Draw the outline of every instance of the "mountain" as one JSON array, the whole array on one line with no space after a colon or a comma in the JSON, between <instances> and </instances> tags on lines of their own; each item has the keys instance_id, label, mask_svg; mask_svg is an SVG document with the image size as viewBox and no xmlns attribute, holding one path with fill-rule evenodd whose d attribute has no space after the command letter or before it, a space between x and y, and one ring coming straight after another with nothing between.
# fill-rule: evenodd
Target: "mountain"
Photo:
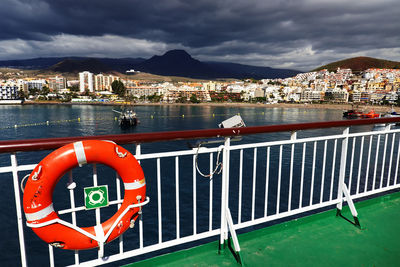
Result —
<instances>
[{"instance_id":1,"label":"mountain","mask_svg":"<svg viewBox=\"0 0 400 267\"><path fill-rule=\"evenodd\" d=\"M153 74L167 76L177 76L195 78L217 78L217 74L215 70L206 64L199 61L191 57L186 51L182 50L172 50L167 52L161 56L154 56L147 60L143 62L136 65L135 68L143 72L147 72Z\"/></svg>"},{"instance_id":2,"label":"mountain","mask_svg":"<svg viewBox=\"0 0 400 267\"><path fill-rule=\"evenodd\" d=\"M212 62L207 62L210 66L223 72L225 77L248 78L248 77L257 78L265 78L265 75L269 75L266 77L271 79L278 78L291 77L301 72L295 70L287 69L276 69L268 67L262 67L246 65L234 63Z\"/></svg>"},{"instance_id":3,"label":"mountain","mask_svg":"<svg viewBox=\"0 0 400 267\"><path fill-rule=\"evenodd\" d=\"M99 60L104 64L110 66L112 69L121 73L125 73L126 71L127 70L134 69L136 65L146 60L142 58L100 58Z\"/></svg>"},{"instance_id":4,"label":"mountain","mask_svg":"<svg viewBox=\"0 0 400 267\"><path fill-rule=\"evenodd\" d=\"M82 59L84 58L74 57L56 57L52 58L36 58L30 59L14 60L10 60L0 61L0 67L16 68L21 69L27 69L31 70L44 69L56 64L61 61L68 59Z\"/></svg>"},{"instance_id":5,"label":"mountain","mask_svg":"<svg viewBox=\"0 0 400 267\"><path fill-rule=\"evenodd\" d=\"M395 68L400 69L400 62L391 61L387 60L380 59L368 57L353 57L355 58L351 58L335 62L316 68L314 71L322 70L323 69L327 69L330 71L336 71L338 67L343 68L349 68L353 70L354 71L361 71L365 70L369 68L386 68L393 69Z\"/></svg>"},{"instance_id":6,"label":"mountain","mask_svg":"<svg viewBox=\"0 0 400 267\"><path fill-rule=\"evenodd\" d=\"M117 71L124 74L126 70L133 69L152 74L166 76L177 76L181 77L205 79L228 78L236 78L240 79L247 78L253 78L257 79L268 78L284 78L296 75L299 71L287 69L276 69L268 67L260 67L233 63L213 62L203 62L195 59L184 50L171 50L160 56L156 55L148 59L138 58L92 58L72 57L50 58L41 58L22 60L18 60L0 61L0 67L8 67L28 69L38 69L44 71L48 71L64 73L75 73L87 70L95 73Z\"/></svg>"},{"instance_id":7,"label":"mountain","mask_svg":"<svg viewBox=\"0 0 400 267\"><path fill-rule=\"evenodd\" d=\"M208 79L223 78L254 78L258 79L267 78L281 78L290 77L296 75L300 71L285 69L275 69L268 67L260 67L233 63L211 62L202 62L192 57L184 50L171 50L160 56L155 56L141 63L137 64L135 68L138 70L154 74L168 76L180 76L184 77Z\"/></svg>"},{"instance_id":8,"label":"mountain","mask_svg":"<svg viewBox=\"0 0 400 267\"><path fill-rule=\"evenodd\" d=\"M76 73L80 72L87 71L95 73L103 73L112 71L113 69L109 66L97 59L66 59L46 69L54 72L69 73Z\"/></svg>"},{"instance_id":9,"label":"mountain","mask_svg":"<svg viewBox=\"0 0 400 267\"><path fill-rule=\"evenodd\" d=\"M4 67L24 69L35 70L51 70L58 69L62 72L69 71L76 72L82 68L78 65L88 65L85 60L94 59L99 61L93 61L94 65L100 63L107 66L106 68L121 72L125 72L127 69L131 69L135 65L146 60L142 58L98 58L76 57L54 57L52 58L38 58L18 60L12 60L0 61L0 67ZM73 65L78 69L75 70L72 69ZM57 65L61 64L61 66Z\"/></svg>"}]
</instances>

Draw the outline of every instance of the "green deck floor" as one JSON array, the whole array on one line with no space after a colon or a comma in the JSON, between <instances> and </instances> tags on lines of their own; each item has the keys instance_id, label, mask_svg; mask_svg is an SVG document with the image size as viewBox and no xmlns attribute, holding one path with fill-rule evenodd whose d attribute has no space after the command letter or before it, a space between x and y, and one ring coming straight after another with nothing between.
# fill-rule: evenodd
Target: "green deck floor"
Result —
<instances>
[{"instance_id":1,"label":"green deck floor","mask_svg":"<svg viewBox=\"0 0 400 267\"><path fill-rule=\"evenodd\" d=\"M400 266L400 192L357 203L356 206L362 228L357 228L342 218L336 216L336 211L332 210L240 235L238 237L241 248L241 254L244 266L377 266ZM129 265L130 267L138 266L239 266L227 247L221 254L218 254L218 242L213 242L201 246L157 257ZM345 206L343 214L351 219L351 214Z\"/></svg>"}]
</instances>

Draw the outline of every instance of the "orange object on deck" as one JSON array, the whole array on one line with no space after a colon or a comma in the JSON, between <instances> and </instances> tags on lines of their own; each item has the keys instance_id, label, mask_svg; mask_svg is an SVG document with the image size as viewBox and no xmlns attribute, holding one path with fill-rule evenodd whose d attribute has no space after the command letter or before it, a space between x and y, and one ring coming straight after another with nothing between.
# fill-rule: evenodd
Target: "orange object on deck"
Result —
<instances>
[{"instance_id":1,"label":"orange object on deck","mask_svg":"<svg viewBox=\"0 0 400 267\"><path fill-rule=\"evenodd\" d=\"M66 145L54 151L44 158L35 168L30 175L26 185L23 197L23 206L27 222L38 236L47 243L65 249L78 250L94 248L103 245L98 241L104 239L105 244L117 238L129 228L132 220L137 220L139 208L131 206L145 200L146 186L143 170L133 155L128 151L112 142L96 140L86 140ZM124 199L118 211L109 219L100 225L75 229L62 222L53 207L52 195L57 183L64 174L75 167L88 163L102 163L116 170L124 183Z\"/></svg>"}]
</instances>

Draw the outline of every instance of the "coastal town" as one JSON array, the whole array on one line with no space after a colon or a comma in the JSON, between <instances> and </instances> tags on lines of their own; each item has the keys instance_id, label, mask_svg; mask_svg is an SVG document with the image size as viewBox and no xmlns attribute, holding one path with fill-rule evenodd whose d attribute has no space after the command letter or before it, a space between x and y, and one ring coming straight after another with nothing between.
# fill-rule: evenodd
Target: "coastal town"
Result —
<instances>
[{"instance_id":1,"label":"coastal town","mask_svg":"<svg viewBox=\"0 0 400 267\"><path fill-rule=\"evenodd\" d=\"M5 101L11 100L20 101L53 101L77 103L116 103L124 101L131 101L135 103L190 103L213 102L242 102L267 104L284 103L352 103L394 105L399 104L400 84L400 69L382 69L372 68L356 72L349 69L339 69L331 72L326 69L304 73L300 73L293 77L282 79L265 79L257 80L253 79L233 80L197 80L173 82L169 81L155 81L135 78L138 72L134 70L128 70L125 75L93 73L87 71L81 72L74 78L57 75L46 77L39 77L31 76L22 70L9 70L0 72L0 100Z\"/></svg>"}]
</instances>

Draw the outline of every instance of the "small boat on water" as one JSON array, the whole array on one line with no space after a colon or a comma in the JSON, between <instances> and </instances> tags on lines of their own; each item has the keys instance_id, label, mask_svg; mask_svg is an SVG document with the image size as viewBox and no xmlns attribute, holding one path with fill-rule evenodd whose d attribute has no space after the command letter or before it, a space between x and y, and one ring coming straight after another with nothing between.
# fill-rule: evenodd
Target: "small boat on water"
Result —
<instances>
[{"instance_id":1,"label":"small boat on water","mask_svg":"<svg viewBox=\"0 0 400 267\"><path fill-rule=\"evenodd\" d=\"M377 113L372 109L367 113L367 112L360 111L357 107L355 109L352 105L352 108L348 110L343 112L343 117L346 118L350 119L367 118L377 118L381 117L381 114Z\"/></svg>"},{"instance_id":2,"label":"small boat on water","mask_svg":"<svg viewBox=\"0 0 400 267\"><path fill-rule=\"evenodd\" d=\"M370 112L366 113L362 113L361 116L363 118L379 118L381 116L378 112L377 114L373 109Z\"/></svg>"},{"instance_id":3,"label":"small boat on water","mask_svg":"<svg viewBox=\"0 0 400 267\"><path fill-rule=\"evenodd\" d=\"M351 109L343 112L343 117L351 119L354 118L360 118L362 113L363 112L360 112L354 109Z\"/></svg>"},{"instance_id":4,"label":"small boat on water","mask_svg":"<svg viewBox=\"0 0 400 267\"><path fill-rule=\"evenodd\" d=\"M393 108L392 106L392 110L389 112L382 114L381 117L388 118L400 117L400 114L396 112ZM400 124L398 123L391 123L390 125L396 126L400 126ZM378 125L375 126L379 127L384 127L385 125L386 124L382 124Z\"/></svg>"},{"instance_id":5,"label":"small boat on water","mask_svg":"<svg viewBox=\"0 0 400 267\"><path fill-rule=\"evenodd\" d=\"M384 117L390 117L388 118L395 117L400 117L400 114L395 111L393 107L392 106L392 110L391 111L386 113L381 116Z\"/></svg>"},{"instance_id":6,"label":"small boat on water","mask_svg":"<svg viewBox=\"0 0 400 267\"><path fill-rule=\"evenodd\" d=\"M119 126L122 128L129 128L135 126L139 123L136 113L133 109L134 108L125 108L121 111L113 110L115 112L119 114L118 123L119 121Z\"/></svg>"}]
</instances>

